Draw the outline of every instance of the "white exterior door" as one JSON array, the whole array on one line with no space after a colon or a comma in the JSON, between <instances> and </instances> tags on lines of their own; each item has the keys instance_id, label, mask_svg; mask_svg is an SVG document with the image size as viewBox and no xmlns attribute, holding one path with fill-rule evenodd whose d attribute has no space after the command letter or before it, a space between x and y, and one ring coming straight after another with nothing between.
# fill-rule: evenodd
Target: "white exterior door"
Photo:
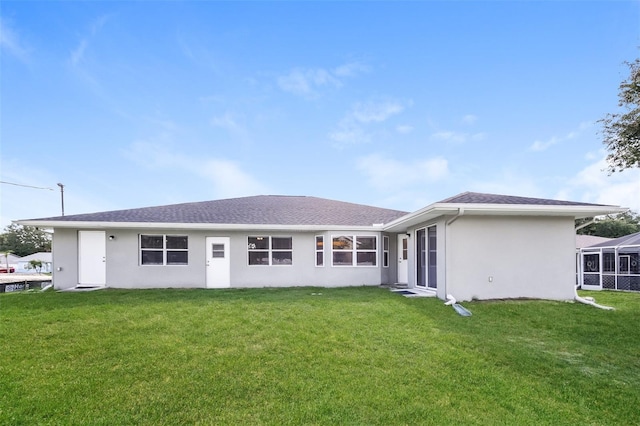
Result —
<instances>
[{"instance_id":1,"label":"white exterior door","mask_svg":"<svg viewBox=\"0 0 640 426\"><path fill-rule=\"evenodd\" d=\"M207 288L223 288L230 287L230 255L229 251L230 245L230 237L206 237L206 284Z\"/></svg>"},{"instance_id":2,"label":"white exterior door","mask_svg":"<svg viewBox=\"0 0 640 426\"><path fill-rule=\"evenodd\" d=\"M398 255L397 274L397 282L403 284L408 284L408 237L403 234L400 235L398 235L397 248Z\"/></svg>"},{"instance_id":3,"label":"white exterior door","mask_svg":"<svg viewBox=\"0 0 640 426\"><path fill-rule=\"evenodd\" d=\"M78 283L81 285L91 285L102 286L106 284L106 240L104 231L78 231L78 251L79 255L78 270Z\"/></svg>"}]
</instances>

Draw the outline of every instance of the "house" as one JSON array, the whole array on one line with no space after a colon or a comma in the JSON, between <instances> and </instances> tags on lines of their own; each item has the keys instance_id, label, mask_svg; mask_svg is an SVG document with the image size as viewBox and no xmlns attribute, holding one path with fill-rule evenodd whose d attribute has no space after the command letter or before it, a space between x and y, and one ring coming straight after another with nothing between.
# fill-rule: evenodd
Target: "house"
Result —
<instances>
[{"instance_id":1,"label":"house","mask_svg":"<svg viewBox=\"0 0 640 426\"><path fill-rule=\"evenodd\" d=\"M612 238L601 237L597 236L577 234L576 237L576 248L579 253L579 249L585 248L593 245L605 242L612 240Z\"/></svg>"},{"instance_id":2,"label":"house","mask_svg":"<svg viewBox=\"0 0 640 426\"><path fill-rule=\"evenodd\" d=\"M19 262L19 257L10 253L0 253L0 272L4 273L8 273L15 272L17 265L18 260Z\"/></svg>"},{"instance_id":3,"label":"house","mask_svg":"<svg viewBox=\"0 0 640 426\"><path fill-rule=\"evenodd\" d=\"M40 261L43 265L39 268L39 272L46 273L52 272L52 253L48 252L38 252L18 259L18 266L15 272L26 273L30 273L37 272L31 265L31 261Z\"/></svg>"},{"instance_id":4,"label":"house","mask_svg":"<svg viewBox=\"0 0 640 426\"><path fill-rule=\"evenodd\" d=\"M314 286L335 287L402 283L414 290L445 299L449 293L458 300L512 298L572 299L575 291L575 219L626 211L620 207L564 201L466 192L435 203L412 213L313 197L297 196L258 196L18 221L19 224L53 229L54 286L59 289L81 286L103 286L117 288L158 288L175 287L196 288Z\"/></svg>"},{"instance_id":5,"label":"house","mask_svg":"<svg viewBox=\"0 0 640 426\"><path fill-rule=\"evenodd\" d=\"M602 242L580 249L579 254L579 284L583 290L599 290L604 289L640 291L640 232Z\"/></svg>"}]
</instances>

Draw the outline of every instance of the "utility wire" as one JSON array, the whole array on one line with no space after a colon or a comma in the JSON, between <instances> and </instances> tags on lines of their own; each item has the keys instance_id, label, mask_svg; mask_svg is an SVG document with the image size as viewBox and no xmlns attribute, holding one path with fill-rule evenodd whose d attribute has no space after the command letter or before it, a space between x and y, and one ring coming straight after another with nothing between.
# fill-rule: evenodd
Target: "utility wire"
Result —
<instances>
[{"instance_id":1,"label":"utility wire","mask_svg":"<svg viewBox=\"0 0 640 426\"><path fill-rule=\"evenodd\" d=\"M44 187L40 187L27 185L9 182L4 181L0 181L0 183L5 184L17 186L22 187L37 189L47 190L54 191L54 189L52 188Z\"/></svg>"}]
</instances>

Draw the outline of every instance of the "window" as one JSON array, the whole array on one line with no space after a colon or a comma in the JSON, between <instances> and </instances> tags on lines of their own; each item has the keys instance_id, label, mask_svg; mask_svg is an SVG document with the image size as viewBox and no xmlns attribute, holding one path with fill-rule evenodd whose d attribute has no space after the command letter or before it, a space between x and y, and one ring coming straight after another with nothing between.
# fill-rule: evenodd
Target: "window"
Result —
<instances>
[{"instance_id":1,"label":"window","mask_svg":"<svg viewBox=\"0 0 640 426\"><path fill-rule=\"evenodd\" d=\"M321 267L319 266L324 266L324 237L322 236L316 236L315 239L315 244L316 262L316 266Z\"/></svg>"},{"instance_id":2,"label":"window","mask_svg":"<svg viewBox=\"0 0 640 426\"><path fill-rule=\"evenodd\" d=\"M282 237L260 236L248 237L248 251L249 265L292 265L292 237Z\"/></svg>"},{"instance_id":3,"label":"window","mask_svg":"<svg viewBox=\"0 0 640 426\"><path fill-rule=\"evenodd\" d=\"M342 236L336 236L332 237L332 256L333 266L377 266L377 236Z\"/></svg>"},{"instance_id":4,"label":"window","mask_svg":"<svg viewBox=\"0 0 640 426\"><path fill-rule=\"evenodd\" d=\"M211 251L212 249L211 257L214 258L224 258L225 256L225 249L224 244L215 244L215 243L211 245Z\"/></svg>"},{"instance_id":5,"label":"window","mask_svg":"<svg viewBox=\"0 0 640 426\"><path fill-rule=\"evenodd\" d=\"M140 261L141 265L188 265L188 236L160 235L140 235Z\"/></svg>"},{"instance_id":6,"label":"window","mask_svg":"<svg viewBox=\"0 0 640 426\"><path fill-rule=\"evenodd\" d=\"M389 237L387 236L383 236L383 267L389 267Z\"/></svg>"}]
</instances>

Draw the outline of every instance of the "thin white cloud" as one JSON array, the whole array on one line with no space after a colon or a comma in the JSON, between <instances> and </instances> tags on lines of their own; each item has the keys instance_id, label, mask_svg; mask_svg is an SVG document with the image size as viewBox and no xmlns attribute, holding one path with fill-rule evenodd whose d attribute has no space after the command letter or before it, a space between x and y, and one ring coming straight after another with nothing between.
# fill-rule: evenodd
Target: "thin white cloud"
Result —
<instances>
[{"instance_id":1,"label":"thin white cloud","mask_svg":"<svg viewBox=\"0 0 640 426\"><path fill-rule=\"evenodd\" d=\"M245 129L240 125L235 117L230 112L226 112L220 116L214 116L211 120L211 124L215 127L219 127L227 130L231 132L240 133L245 133Z\"/></svg>"},{"instance_id":2,"label":"thin white cloud","mask_svg":"<svg viewBox=\"0 0 640 426\"><path fill-rule=\"evenodd\" d=\"M609 175L607 169L606 154L601 153L600 159L587 166L570 179L564 187L560 189L559 195L566 199L602 204L618 205L630 208L636 212L640 212L640 169L631 169Z\"/></svg>"},{"instance_id":3,"label":"thin white cloud","mask_svg":"<svg viewBox=\"0 0 640 426\"><path fill-rule=\"evenodd\" d=\"M365 65L357 62L353 62L338 66L332 70L321 68L306 68L298 67L291 70L285 74L277 77L277 83L281 90L300 96L307 98L314 98L320 95L320 90L329 87L338 88L342 86L345 78L353 77L367 69Z\"/></svg>"},{"instance_id":4,"label":"thin white cloud","mask_svg":"<svg viewBox=\"0 0 640 426\"><path fill-rule=\"evenodd\" d=\"M412 132L414 128L412 127L414 126L406 125L400 125L396 126L396 131L401 134L407 134Z\"/></svg>"},{"instance_id":5,"label":"thin white cloud","mask_svg":"<svg viewBox=\"0 0 640 426\"><path fill-rule=\"evenodd\" d=\"M381 154L376 153L357 159L357 168L367 179L368 183L376 189L382 191L394 190L395 191L406 190L413 187L442 180L449 175L449 170L448 161L442 157L435 157L431 158L414 160L405 162L393 159ZM406 172L411 169L411 173Z\"/></svg>"},{"instance_id":6,"label":"thin white cloud","mask_svg":"<svg viewBox=\"0 0 640 426\"><path fill-rule=\"evenodd\" d=\"M534 197L544 198L545 194L539 186L535 177L533 177L523 174L521 170L514 170L509 167L499 171L486 179L482 179L467 177L467 183L465 190L477 192Z\"/></svg>"},{"instance_id":7,"label":"thin white cloud","mask_svg":"<svg viewBox=\"0 0 640 426\"><path fill-rule=\"evenodd\" d=\"M29 54L27 47L26 47L18 34L9 22L0 16L0 48L15 57L24 62L27 61Z\"/></svg>"},{"instance_id":8,"label":"thin white cloud","mask_svg":"<svg viewBox=\"0 0 640 426\"><path fill-rule=\"evenodd\" d=\"M377 122L385 121L392 116L399 114L404 110L404 106L400 103L396 101L385 101L379 102L372 101L364 103L357 103L353 108L350 114L353 119L362 123Z\"/></svg>"},{"instance_id":9,"label":"thin white cloud","mask_svg":"<svg viewBox=\"0 0 640 426\"><path fill-rule=\"evenodd\" d=\"M336 147L340 148L349 145L369 143L371 140L371 135L365 131L362 127L351 123L343 123L340 124L338 129L329 133L329 138L334 141Z\"/></svg>"},{"instance_id":10,"label":"thin white cloud","mask_svg":"<svg viewBox=\"0 0 640 426\"><path fill-rule=\"evenodd\" d=\"M439 131L431 134L430 138L434 140L441 141L449 143L463 143L471 141L481 141L486 139L486 134L482 132L472 133L444 130L446 131Z\"/></svg>"},{"instance_id":11,"label":"thin white cloud","mask_svg":"<svg viewBox=\"0 0 640 426\"><path fill-rule=\"evenodd\" d=\"M462 119L462 123L468 125L470 125L475 124L478 119L477 115L469 114L467 115L465 115Z\"/></svg>"},{"instance_id":12,"label":"thin white cloud","mask_svg":"<svg viewBox=\"0 0 640 426\"><path fill-rule=\"evenodd\" d=\"M242 169L241 164L232 160L221 158L206 158L195 156L190 156L170 148L166 142L158 142L136 141L124 153L126 158L146 168L154 170L166 170L171 173L178 173L190 174L207 180L213 190L213 195L217 197L228 197L259 194L270 192L265 184Z\"/></svg>"},{"instance_id":13,"label":"thin white cloud","mask_svg":"<svg viewBox=\"0 0 640 426\"><path fill-rule=\"evenodd\" d=\"M95 36L102 28L110 18L110 15L103 15L98 18L91 23L88 34L81 38L77 46L72 50L69 58L71 65L75 67L79 65L83 59L91 41Z\"/></svg>"},{"instance_id":14,"label":"thin white cloud","mask_svg":"<svg viewBox=\"0 0 640 426\"><path fill-rule=\"evenodd\" d=\"M307 96L315 94L317 89L323 86L330 86L339 87L341 84L340 80L330 74L331 73L323 69L294 69L287 74L278 78L278 85L283 90L298 95Z\"/></svg>"},{"instance_id":15,"label":"thin white cloud","mask_svg":"<svg viewBox=\"0 0 640 426\"><path fill-rule=\"evenodd\" d=\"M591 127L594 124L590 122L584 122L579 124L577 128L569 132L563 136L553 136L546 140L535 140L529 148L529 150L536 152L544 151L554 145L567 141L574 139L580 135L583 131Z\"/></svg>"},{"instance_id":16,"label":"thin white cloud","mask_svg":"<svg viewBox=\"0 0 640 426\"><path fill-rule=\"evenodd\" d=\"M349 62L351 63L344 64L337 67L333 70L333 74L339 77L353 77L361 73L369 71L369 67L361 62Z\"/></svg>"},{"instance_id":17,"label":"thin white cloud","mask_svg":"<svg viewBox=\"0 0 640 426\"><path fill-rule=\"evenodd\" d=\"M88 45L88 40L86 39L82 39L76 48L72 50L70 58L71 63L73 66L77 66L80 62L84 56L85 51Z\"/></svg>"},{"instance_id":18,"label":"thin white cloud","mask_svg":"<svg viewBox=\"0 0 640 426\"><path fill-rule=\"evenodd\" d=\"M333 141L335 146L339 148L349 145L367 143L371 141L372 133L367 127L377 123L382 123L394 116L403 112L405 108L405 104L399 101L390 100L359 102L354 104L351 108L339 122L336 130L329 133L329 138ZM405 126L401 129L407 133L413 129L408 126Z\"/></svg>"}]
</instances>

